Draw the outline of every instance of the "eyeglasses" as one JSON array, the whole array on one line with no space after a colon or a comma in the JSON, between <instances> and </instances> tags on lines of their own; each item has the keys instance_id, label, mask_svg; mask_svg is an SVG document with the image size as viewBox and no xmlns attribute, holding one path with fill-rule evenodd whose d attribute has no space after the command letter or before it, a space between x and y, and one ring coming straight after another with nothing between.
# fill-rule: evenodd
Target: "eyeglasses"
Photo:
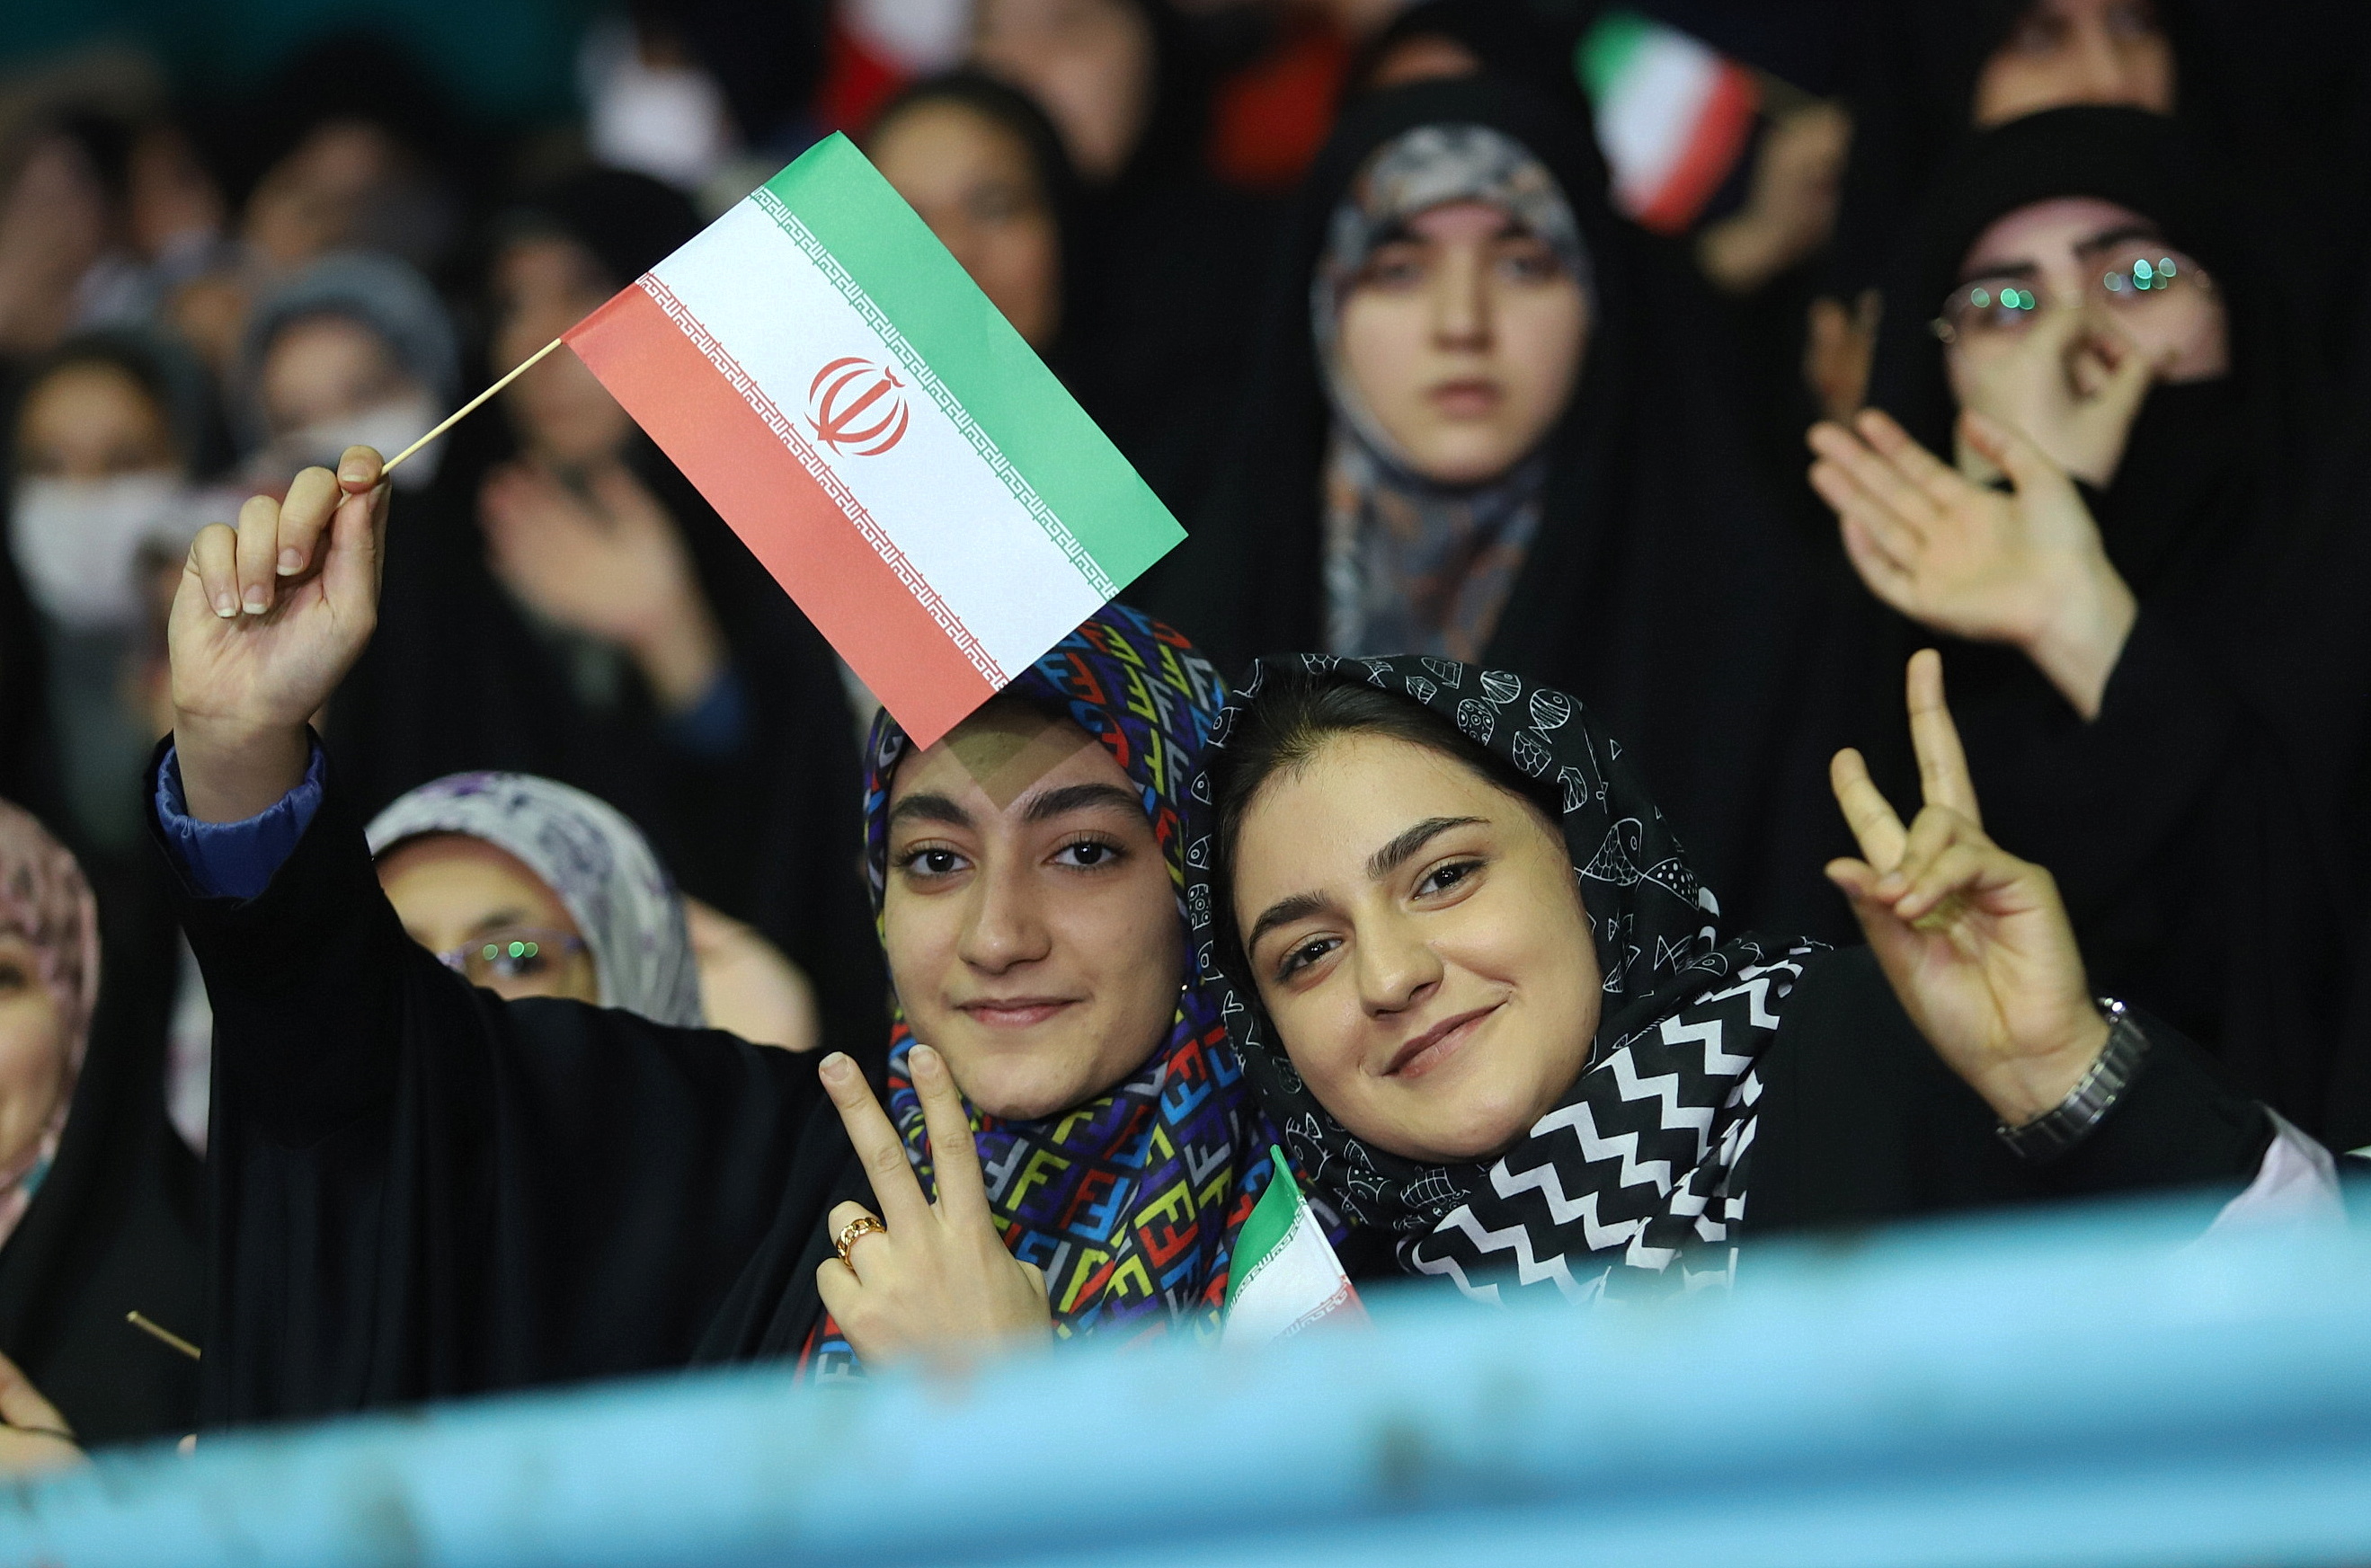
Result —
<instances>
[{"instance_id":1,"label":"eyeglasses","mask_svg":"<svg viewBox=\"0 0 2371 1568\"><path fill-rule=\"evenodd\" d=\"M587 950L583 938L549 928L515 928L489 932L460 948L434 954L442 964L464 975L475 986L496 989L547 976L570 958Z\"/></svg>"},{"instance_id":2,"label":"eyeglasses","mask_svg":"<svg viewBox=\"0 0 2371 1568\"><path fill-rule=\"evenodd\" d=\"M2180 288L2212 293L2213 279L2189 257L2164 246L2136 241L2093 257L2097 270L2088 275L2082 295L2067 304L2099 303L2121 313L2146 310ZM1957 289L1945 299L1940 314L1928 324L1937 337L1948 344L1969 339L2019 334L2038 317L2042 302L2033 288L2018 280L1996 277L1976 280Z\"/></svg>"}]
</instances>

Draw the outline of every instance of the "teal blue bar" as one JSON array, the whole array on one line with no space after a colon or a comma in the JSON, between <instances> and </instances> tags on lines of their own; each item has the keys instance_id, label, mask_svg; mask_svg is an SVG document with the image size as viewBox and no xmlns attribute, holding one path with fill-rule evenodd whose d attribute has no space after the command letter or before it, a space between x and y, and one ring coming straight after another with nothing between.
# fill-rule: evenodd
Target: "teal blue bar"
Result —
<instances>
[{"instance_id":1,"label":"teal blue bar","mask_svg":"<svg viewBox=\"0 0 2371 1568\"><path fill-rule=\"evenodd\" d=\"M1754 1254L1741 1289L1653 1308L1480 1309L1435 1290L1375 1301L1375 1331L1316 1335L1255 1357L1197 1348L1039 1355L1001 1363L958 1385L896 1376L850 1391L801 1389L772 1369L680 1378L207 1441L192 1459L162 1451L111 1457L89 1471L0 1495L0 1563L187 1565L873 1564L1700 1564L1709 1568L1988 1568L2371 1562L2371 1241L2357 1234L2262 1233L2184 1250L2210 1212L2178 1204L1877 1234Z\"/></svg>"}]
</instances>

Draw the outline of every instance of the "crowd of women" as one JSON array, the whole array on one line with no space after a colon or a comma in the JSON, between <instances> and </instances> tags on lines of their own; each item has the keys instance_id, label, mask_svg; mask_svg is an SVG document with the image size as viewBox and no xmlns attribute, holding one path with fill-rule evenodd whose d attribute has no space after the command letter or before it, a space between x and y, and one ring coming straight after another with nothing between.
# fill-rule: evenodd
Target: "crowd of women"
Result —
<instances>
[{"instance_id":1,"label":"crowd of women","mask_svg":"<svg viewBox=\"0 0 2371 1568\"><path fill-rule=\"evenodd\" d=\"M0 607L0 1464L71 1463L83 1446L696 1364L786 1357L816 1380L1009 1341L1218 1334L1247 1214L1290 1182L1354 1281L1588 1301L1728 1281L1784 1230L2160 1186L2212 1188L2230 1219L2335 1205L2334 1153L2371 1142L2371 321L2345 278L2371 235L2371 37L2355 17L2161 0L1833 8L1833 58L1721 65L1759 98L1679 220L1627 198L1592 61L1636 16L1507 0L1303 8L1143 0L974 0L951 68L850 84L853 3L787 116L700 6L640 10L584 138L478 158L422 87L330 50L304 59L242 139L163 109L61 98L20 125L0 213L7 491ZM564 352L383 481L381 462L694 234L730 173L702 145L811 136L838 119L1186 525L1187 541L943 741L916 748L661 452ZM1257 89L1315 61L1330 113L1297 155ZM1781 29L1686 6L1673 12L1741 55Z\"/></svg>"}]
</instances>

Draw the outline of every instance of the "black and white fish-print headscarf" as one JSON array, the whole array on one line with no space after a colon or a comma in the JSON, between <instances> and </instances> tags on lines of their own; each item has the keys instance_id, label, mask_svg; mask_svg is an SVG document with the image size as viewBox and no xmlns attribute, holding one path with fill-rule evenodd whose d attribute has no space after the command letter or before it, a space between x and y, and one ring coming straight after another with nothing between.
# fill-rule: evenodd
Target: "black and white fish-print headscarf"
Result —
<instances>
[{"instance_id":1,"label":"black and white fish-print headscarf","mask_svg":"<svg viewBox=\"0 0 2371 1568\"><path fill-rule=\"evenodd\" d=\"M1541 521L1547 465L1539 451L1525 455L1511 469L1475 485L1446 487L1418 475L1362 400L1342 358L1339 320L1349 294L1375 249L1400 235L1406 221L1444 204L1477 202L1499 208L1550 249L1595 310L1588 255L1571 202L1543 161L1507 133L1483 123L1436 123L1406 129L1376 149L1335 209L1309 288L1313 334L1332 420L1324 479L1324 560L1328 648L1345 655L1390 647L1471 659L1488 642Z\"/></svg>"},{"instance_id":2,"label":"black and white fish-print headscarf","mask_svg":"<svg viewBox=\"0 0 2371 1568\"><path fill-rule=\"evenodd\" d=\"M1257 663L1218 721L1211 768L1223 768L1225 745L1282 665L1340 683L1363 683L1421 705L1532 781L1566 838L1603 976L1603 1011L1587 1066L1565 1098L1499 1158L1487 1163L1429 1166L1377 1149L1352 1136L1314 1097L1289 1061L1251 977L1219 940L1214 916L1232 891L1216 885L1216 780L1208 771L1193 790L1198 810L1187 858L1202 883L1187 890L1197 962L1222 988L1224 1018L1299 1174L1356 1225L1397 1233L1393 1253L1405 1273L1445 1276L1469 1296L1496 1304L1504 1286L1552 1286L1572 1301L1727 1281L1733 1263L1730 1231L1744 1216L1746 1158L1754 1137L1760 1061L1813 943L1721 934L1718 910L1623 751L1573 697L1505 673L1421 655L1348 660L1306 654Z\"/></svg>"}]
</instances>

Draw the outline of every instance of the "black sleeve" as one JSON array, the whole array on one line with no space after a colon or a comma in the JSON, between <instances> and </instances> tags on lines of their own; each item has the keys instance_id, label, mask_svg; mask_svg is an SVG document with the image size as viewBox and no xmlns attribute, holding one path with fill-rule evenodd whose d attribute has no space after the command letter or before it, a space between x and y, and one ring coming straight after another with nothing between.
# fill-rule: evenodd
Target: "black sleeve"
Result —
<instances>
[{"instance_id":1,"label":"black sleeve","mask_svg":"<svg viewBox=\"0 0 2371 1568\"><path fill-rule=\"evenodd\" d=\"M750 1045L721 1032L664 1028L628 1013L549 999L508 1003L472 988L408 939L379 888L357 818L332 769L320 812L265 893L247 901L197 897L175 867L176 900L203 972L216 1018L210 1175L214 1216L202 1412L210 1424L294 1416L681 1365L690 1359L760 1243L820 1194L800 1147L832 1117L808 1058Z\"/></svg>"},{"instance_id":2,"label":"black sleeve","mask_svg":"<svg viewBox=\"0 0 2371 1568\"><path fill-rule=\"evenodd\" d=\"M2125 1095L2085 1142L2057 1160L2035 1164L2013 1153L1996 1136L1997 1119L1988 1105L1942 1062L1903 1010L1870 951L1864 946L1813 960L1787 1001L1783 1021L1762 1063L1763 1093L1747 1171L1747 1221L1752 1233L1907 1218L1922 1215L2151 1188L2194 1187L2233 1195L2252 1179L2273 1133L2262 1106L2228 1088L2195 1044L2158 1022L2139 1019L2152 1043Z\"/></svg>"}]
</instances>

